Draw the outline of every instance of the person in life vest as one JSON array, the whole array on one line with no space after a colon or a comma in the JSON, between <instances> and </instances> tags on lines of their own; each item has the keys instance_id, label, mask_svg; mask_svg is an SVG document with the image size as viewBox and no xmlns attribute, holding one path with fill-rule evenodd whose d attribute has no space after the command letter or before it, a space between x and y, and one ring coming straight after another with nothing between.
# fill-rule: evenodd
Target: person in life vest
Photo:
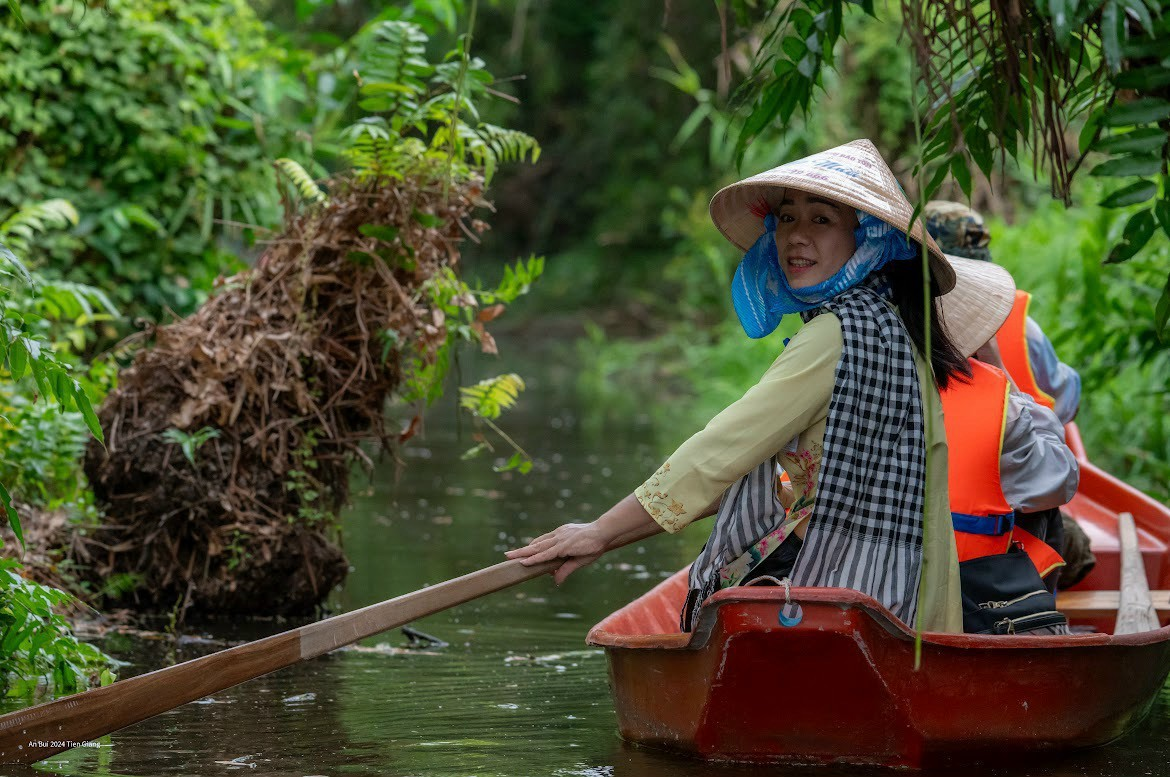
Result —
<instances>
[{"instance_id":1,"label":"person in life vest","mask_svg":"<svg viewBox=\"0 0 1170 777\"><path fill-rule=\"evenodd\" d=\"M1030 395L1039 403L1055 412L1063 425L1074 419L1079 408L1081 393L1080 375L1074 369L1059 359L1051 342L1037 322L1027 314L1032 296L1027 291L1017 289L1010 314L996 334L994 343L1007 370L1019 388ZM990 235L980 214L962 203L934 199L925 206L923 216L928 230L945 254L971 259L991 262Z\"/></svg>"},{"instance_id":2,"label":"person in life vest","mask_svg":"<svg viewBox=\"0 0 1170 777\"><path fill-rule=\"evenodd\" d=\"M1010 312L994 336L975 357L998 366L1010 375L1016 386L1042 406L1054 411L1062 424L1071 422L1078 412L1081 394L1081 382L1077 371L1059 359L1052 344L1038 323L1027 314L1032 295L1017 288ZM967 206L957 202L934 200L926 204L923 214L928 230L946 254L991 263L990 235L980 214ZM1020 525L1050 544L1067 561L1057 577L1049 582L1068 588L1083 579L1095 566L1096 560L1091 551L1089 538L1075 521L1053 508L1029 513L1019 517Z\"/></svg>"},{"instance_id":3,"label":"person in life vest","mask_svg":"<svg viewBox=\"0 0 1170 777\"><path fill-rule=\"evenodd\" d=\"M1044 589L1041 578L1051 578L1065 563L1057 551L1023 525L1026 514L1056 508L1068 502L1076 492L1079 475L1077 461L1065 442L1062 423L1053 412L1016 387L993 346L974 347L979 340L991 341L1013 308L1016 287L1007 271L993 264L949 256L959 280L972 275L978 283L958 283L955 289L980 288L982 297L943 297L944 324L961 350L977 354L968 361L971 379L954 381L940 392L949 450L948 489L964 598L965 629L972 632L990 624L979 613L1018 599L1030 599L1008 614L1021 624L1015 633L1065 633L1065 621L1055 610L1055 602ZM1002 563L986 557L1005 556L1014 550L1024 552L1036 571L1022 581L1017 574L1022 559L1003 558Z\"/></svg>"}]
</instances>

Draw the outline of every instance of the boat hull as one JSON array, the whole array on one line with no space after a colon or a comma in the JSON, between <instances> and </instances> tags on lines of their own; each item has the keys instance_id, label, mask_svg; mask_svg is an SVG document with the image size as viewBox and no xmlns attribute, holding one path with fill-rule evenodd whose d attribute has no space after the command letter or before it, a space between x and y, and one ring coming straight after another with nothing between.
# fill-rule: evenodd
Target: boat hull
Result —
<instances>
[{"instance_id":1,"label":"boat hull","mask_svg":"<svg viewBox=\"0 0 1170 777\"><path fill-rule=\"evenodd\" d=\"M929 634L922 639L920 664L915 668L915 636L881 604L859 592L842 589L794 588L791 596L803 607L803 618L795 627L780 624L783 590L775 587L732 588L717 593L705 602L694 633L680 634L677 619L688 588L685 569L595 626L587 640L606 649L621 734L631 742L677 750L711 760L855 763L914 768L976 753L983 760L1028 752L1085 748L1112 741L1137 724L1148 711L1170 672L1170 614L1163 612L1160 630L1114 637L1112 618L1095 616L1072 623L1097 632L1063 637ZM1066 426L1067 440L1081 467L1078 493L1064 511L1087 532L1098 564L1076 589L1117 590L1120 573L1118 514L1131 513L1137 523L1140 548L1151 588L1170 589L1170 509L1090 463L1075 423Z\"/></svg>"},{"instance_id":2,"label":"boat hull","mask_svg":"<svg viewBox=\"0 0 1170 777\"><path fill-rule=\"evenodd\" d=\"M619 611L590 632L589 642L606 647L621 736L635 743L681 751L711 760L870 764L897 767L921 767L972 754L984 757L1099 745L1122 735L1147 713L1170 670L1170 628L1122 637L1100 634L1065 637L1001 637L930 634L923 640L920 666L915 670L915 636L875 601L859 593L840 589L792 589L793 600L802 604L803 618L797 626L780 625L783 592L777 588L741 588L720 592L709 600L694 634L648 634L629 629L634 612ZM680 573L625 609L676 613L685 591L685 577Z\"/></svg>"}]
</instances>

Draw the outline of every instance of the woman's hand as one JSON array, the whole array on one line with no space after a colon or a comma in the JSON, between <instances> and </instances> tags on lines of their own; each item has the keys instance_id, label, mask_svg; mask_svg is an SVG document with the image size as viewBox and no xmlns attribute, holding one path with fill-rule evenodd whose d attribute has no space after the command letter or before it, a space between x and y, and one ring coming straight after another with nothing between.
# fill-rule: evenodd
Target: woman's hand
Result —
<instances>
[{"instance_id":1,"label":"woman's hand","mask_svg":"<svg viewBox=\"0 0 1170 777\"><path fill-rule=\"evenodd\" d=\"M528 566L561 558L566 559L554 573L555 582L559 585L573 572L596 561L607 550L660 533L662 529L641 506L632 493L592 523L575 523L565 524L533 540L525 547L508 551L504 555Z\"/></svg>"},{"instance_id":2,"label":"woman's hand","mask_svg":"<svg viewBox=\"0 0 1170 777\"><path fill-rule=\"evenodd\" d=\"M567 560L554 572L554 580L559 585L573 572L596 561L608 547L610 539L594 522L565 524L550 532L538 537L525 547L508 551L504 554L510 559L517 559L527 566L562 558Z\"/></svg>"}]
</instances>

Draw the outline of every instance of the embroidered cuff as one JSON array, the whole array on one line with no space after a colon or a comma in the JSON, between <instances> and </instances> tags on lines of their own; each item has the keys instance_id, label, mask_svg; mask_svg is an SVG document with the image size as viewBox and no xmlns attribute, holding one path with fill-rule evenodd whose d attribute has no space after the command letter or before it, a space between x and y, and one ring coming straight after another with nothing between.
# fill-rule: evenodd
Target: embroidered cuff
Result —
<instances>
[{"instance_id":1,"label":"embroidered cuff","mask_svg":"<svg viewBox=\"0 0 1170 777\"><path fill-rule=\"evenodd\" d=\"M642 506L659 525L668 533L677 533L692 520L684 504L666 493L662 487L662 479L670 472L671 462L667 461L651 477L635 490L634 494Z\"/></svg>"}]
</instances>

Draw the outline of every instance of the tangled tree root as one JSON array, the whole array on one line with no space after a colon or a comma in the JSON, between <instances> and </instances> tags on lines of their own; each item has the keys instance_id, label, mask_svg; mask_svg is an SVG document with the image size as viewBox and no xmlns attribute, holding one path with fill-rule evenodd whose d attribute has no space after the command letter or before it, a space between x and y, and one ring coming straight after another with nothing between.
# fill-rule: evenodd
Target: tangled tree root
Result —
<instances>
[{"instance_id":1,"label":"tangled tree root","mask_svg":"<svg viewBox=\"0 0 1170 777\"><path fill-rule=\"evenodd\" d=\"M369 461L358 444L370 440L394 441L384 424L384 406L414 359L430 360L447 338L441 311L428 308L421 286L458 260L457 247L480 192L478 185L453 186L446 195L436 187L405 184L381 187L340 180L329 202L287 220L284 234L270 244L254 269L226 281L216 295L190 318L155 330L154 346L139 352L99 411L107 445L90 444L85 469L106 516L103 526L73 538L73 558L95 578L134 575L140 582L133 595L140 607L169 608L178 603L194 612L302 614L310 611L346 576L347 562L338 544L335 516L348 497L347 480L355 460Z\"/></svg>"}]
</instances>

